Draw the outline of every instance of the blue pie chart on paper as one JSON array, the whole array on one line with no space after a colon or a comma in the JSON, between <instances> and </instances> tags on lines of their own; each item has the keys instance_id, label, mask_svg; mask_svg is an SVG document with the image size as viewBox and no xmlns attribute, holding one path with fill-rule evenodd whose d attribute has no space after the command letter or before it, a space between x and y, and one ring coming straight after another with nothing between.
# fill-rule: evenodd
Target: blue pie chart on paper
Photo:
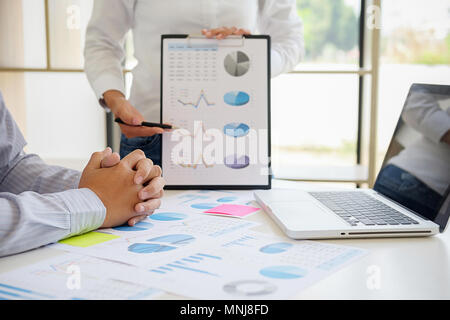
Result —
<instances>
[{"instance_id":1,"label":"blue pie chart on paper","mask_svg":"<svg viewBox=\"0 0 450 320\"><path fill-rule=\"evenodd\" d=\"M217 199L217 201L222 203L231 202L237 200L237 197L233 196L228 196L230 197L224 197Z\"/></svg>"},{"instance_id":2,"label":"blue pie chart on paper","mask_svg":"<svg viewBox=\"0 0 450 320\"><path fill-rule=\"evenodd\" d=\"M148 222L139 222L133 226L125 225L115 227L112 229L119 231L142 231L147 230L152 227L153 227L153 224Z\"/></svg>"},{"instance_id":3,"label":"blue pie chart on paper","mask_svg":"<svg viewBox=\"0 0 450 320\"><path fill-rule=\"evenodd\" d=\"M226 93L224 96L224 102L229 105L232 106L242 106L248 103L250 98L248 94L242 91L233 91Z\"/></svg>"},{"instance_id":4,"label":"blue pie chart on paper","mask_svg":"<svg viewBox=\"0 0 450 320\"><path fill-rule=\"evenodd\" d=\"M196 204L192 204L191 207L197 209L203 209L208 210L206 209L211 209L217 206L217 204L215 203L198 203Z\"/></svg>"},{"instance_id":5,"label":"blue pie chart on paper","mask_svg":"<svg viewBox=\"0 0 450 320\"><path fill-rule=\"evenodd\" d=\"M286 251L293 246L292 244L284 242L278 242L280 243L275 243L271 244L261 247L259 251L268 254L274 254L281 253Z\"/></svg>"},{"instance_id":6,"label":"blue pie chart on paper","mask_svg":"<svg viewBox=\"0 0 450 320\"><path fill-rule=\"evenodd\" d=\"M260 274L264 276L269 278L280 279L295 279L304 277L306 275L306 271L301 268L295 266L283 265L281 266L272 266L264 268L260 270Z\"/></svg>"},{"instance_id":7,"label":"blue pie chart on paper","mask_svg":"<svg viewBox=\"0 0 450 320\"><path fill-rule=\"evenodd\" d=\"M190 243L194 241L195 239L193 236L185 234L168 234L170 235L166 235L153 238L147 240L147 241L152 242L160 242L167 243L175 245L185 245Z\"/></svg>"},{"instance_id":8,"label":"blue pie chart on paper","mask_svg":"<svg viewBox=\"0 0 450 320\"><path fill-rule=\"evenodd\" d=\"M241 137L245 136L249 133L249 129L250 129L248 125L243 123L229 123L224 126L223 131L226 135L233 137Z\"/></svg>"},{"instance_id":9,"label":"blue pie chart on paper","mask_svg":"<svg viewBox=\"0 0 450 320\"><path fill-rule=\"evenodd\" d=\"M158 221L173 221L182 220L186 218L186 215L181 213L171 212L160 212L149 216L150 219Z\"/></svg>"},{"instance_id":10,"label":"blue pie chart on paper","mask_svg":"<svg viewBox=\"0 0 450 320\"><path fill-rule=\"evenodd\" d=\"M135 253L150 253L163 252L170 251L176 249L176 247L167 245L156 244L150 243L134 243L128 247L128 251Z\"/></svg>"}]
</instances>

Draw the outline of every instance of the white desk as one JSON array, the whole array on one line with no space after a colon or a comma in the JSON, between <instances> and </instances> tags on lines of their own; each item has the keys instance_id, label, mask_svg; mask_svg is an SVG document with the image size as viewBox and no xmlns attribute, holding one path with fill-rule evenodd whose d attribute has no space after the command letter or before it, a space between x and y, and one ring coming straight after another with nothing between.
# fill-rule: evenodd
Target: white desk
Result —
<instances>
[{"instance_id":1,"label":"white desk","mask_svg":"<svg viewBox=\"0 0 450 320\"><path fill-rule=\"evenodd\" d=\"M450 231L433 237L421 238L375 239L341 240L320 240L329 243L340 244L364 248L370 251L368 255L336 273L301 292L294 298L299 299L450 299ZM43 248L8 257L0 258L0 273L41 260L45 258L61 254L60 250ZM283 236L281 231L267 215L262 211L247 218L263 224L254 230ZM274 181L274 187L305 188L305 184L309 188L316 186L310 184L282 181ZM380 289L369 289L367 282L375 269L380 271ZM168 299L178 299L183 297L167 294L161 298ZM174 194L178 191L167 191L167 195Z\"/></svg>"}]
</instances>

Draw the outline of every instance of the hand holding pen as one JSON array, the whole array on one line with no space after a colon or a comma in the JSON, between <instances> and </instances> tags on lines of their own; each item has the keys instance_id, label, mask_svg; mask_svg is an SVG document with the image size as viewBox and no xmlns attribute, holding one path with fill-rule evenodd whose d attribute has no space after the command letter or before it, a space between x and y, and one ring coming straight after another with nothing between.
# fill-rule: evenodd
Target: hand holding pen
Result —
<instances>
[{"instance_id":1,"label":"hand holding pen","mask_svg":"<svg viewBox=\"0 0 450 320\"><path fill-rule=\"evenodd\" d=\"M144 119L140 112L130 103L120 91L114 90L108 90L103 95L105 103L112 112L116 119L120 119L119 125L122 133L128 138L150 136L164 133L166 129L155 126L143 126Z\"/></svg>"},{"instance_id":2,"label":"hand holding pen","mask_svg":"<svg viewBox=\"0 0 450 320\"><path fill-rule=\"evenodd\" d=\"M171 129L175 129L178 127L175 127L169 124L164 124L149 122L143 121L139 124L135 125L132 126L142 126L152 128ZM116 122L120 124L123 124L127 125L122 119L118 118L116 118L115 121Z\"/></svg>"}]
</instances>

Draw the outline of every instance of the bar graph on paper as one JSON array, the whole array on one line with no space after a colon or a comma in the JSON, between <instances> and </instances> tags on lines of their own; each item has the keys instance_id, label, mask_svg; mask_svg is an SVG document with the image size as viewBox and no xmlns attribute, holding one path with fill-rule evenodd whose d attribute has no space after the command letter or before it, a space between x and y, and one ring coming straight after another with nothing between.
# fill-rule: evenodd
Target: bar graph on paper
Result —
<instances>
[{"instance_id":1,"label":"bar graph on paper","mask_svg":"<svg viewBox=\"0 0 450 320\"><path fill-rule=\"evenodd\" d=\"M141 299L151 299L162 293L160 290L146 285L125 280L121 275L131 271L123 265L86 256L69 253L43 260L25 267L19 268L0 276L0 300L40 300L63 299L81 300L86 299L130 299L134 300ZM70 276L74 274L74 270L79 270L81 276L79 284L70 281Z\"/></svg>"},{"instance_id":2,"label":"bar graph on paper","mask_svg":"<svg viewBox=\"0 0 450 320\"><path fill-rule=\"evenodd\" d=\"M205 262L209 260L222 260L222 258L218 256L202 253L195 253L197 254L190 255L183 257L171 262L150 270L151 272L159 274L164 274L175 273L181 270L215 277L219 277L219 275L213 271L211 271L204 267Z\"/></svg>"}]
</instances>

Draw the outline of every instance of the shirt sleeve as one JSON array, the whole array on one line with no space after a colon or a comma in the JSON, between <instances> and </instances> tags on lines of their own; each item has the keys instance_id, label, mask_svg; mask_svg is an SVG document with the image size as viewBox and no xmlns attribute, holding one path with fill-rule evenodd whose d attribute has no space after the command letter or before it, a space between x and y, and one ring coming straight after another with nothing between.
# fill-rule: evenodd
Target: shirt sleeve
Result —
<instances>
[{"instance_id":1,"label":"shirt sleeve","mask_svg":"<svg viewBox=\"0 0 450 320\"><path fill-rule=\"evenodd\" d=\"M14 254L32 249L55 242L61 239L93 230L101 226L105 217L106 209L95 193L88 189L75 189L57 193L45 194L41 195L35 192L24 192L18 195L0 191L0 256Z\"/></svg>"},{"instance_id":2,"label":"shirt sleeve","mask_svg":"<svg viewBox=\"0 0 450 320\"><path fill-rule=\"evenodd\" d=\"M111 90L117 90L121 92L125 95L125 90L123 72L121 64L125 58L124 45L124 40L126 33L132 28L134 17L134 6L135 0L95 0L92 14L87 28L84 53L85 63L85 71L88 79L98 99L102 99L104 91Z\"/></svg>"},{"instance_id":3,"label":"shirt sleeve","mask_svg":"<svg viewBox=\"0 0 450 320\"><path fill-rule=\"evenodd\" d=\"M77 189L80 174L75 171L59 167L46 165L40 158L34 155L27 155L22 151L26 143L16 124L7 109L0 93L0 256L21 252L54 242L66 237L96 229L103 223L106 213L106 209L101 201L94 192L88 189Z\"/></svg>"},{"instance_id":4,"label":"shirt sleeve","mask_svg":"<svg viewBox=\"0 0 450 320\"><path fill-rule=\"evenodd\" d=\"M418 90L416 91L412 91L408 97L406 107L402 114L402 119L409 125L420 132L426 137L434 142L439 143L443 135L450 130L450 115L442 109L440 107L435 97L429 93Z\"/></svg>"},{"instance_id":5,"label":"shirt sleeve","mask_svg":"<svg viewBox=\"0 0 450 320\"><path fill-rule=\"evenodd\" d=\"M1 181L0 188L0 192L5 191L15 194L19 194L26 191L33 191L41 194L57 192L78 188L81 172L57 166L47 165L39 156L32 154L25 154L22 150L18 156L2 168L3 176L0 176Z\"/></svg>"},{"instance_id":6,"label":"shirt sleeve","mask_svg":"<svg viewBox=\"0 0 450 320\"><path fill-rule=\"evenodd\" d=\"M304 55L303 23L297 13L296 0L260 0L260 12L258 24L258 28L260 32L271 36L271 76L274 77L282 73L293 70L297 64L301 61Z\"/></svg>"}]
</instances>

